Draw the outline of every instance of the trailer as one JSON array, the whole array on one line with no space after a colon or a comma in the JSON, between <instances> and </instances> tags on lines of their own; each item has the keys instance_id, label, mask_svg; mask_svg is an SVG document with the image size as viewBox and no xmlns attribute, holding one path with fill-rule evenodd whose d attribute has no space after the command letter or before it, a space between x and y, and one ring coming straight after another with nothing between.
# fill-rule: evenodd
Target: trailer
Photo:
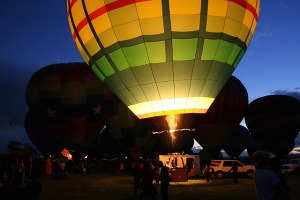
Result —
<instances>
[{"instance_id":1,"label":"trailer","mask_svg":"<svg viewBox=\"0 0 300 200\"><path fill-rule=\"evenodd\" d=\"M200 159L199 155L195 155L183 154L185 155L177 154L170 154L166 155L159 155L159 160L162 161L165 166L168 167L171 175L171 181L187 181L188 177L199 176L201 175L200 166Z\"/></svg>"}]
</instances>

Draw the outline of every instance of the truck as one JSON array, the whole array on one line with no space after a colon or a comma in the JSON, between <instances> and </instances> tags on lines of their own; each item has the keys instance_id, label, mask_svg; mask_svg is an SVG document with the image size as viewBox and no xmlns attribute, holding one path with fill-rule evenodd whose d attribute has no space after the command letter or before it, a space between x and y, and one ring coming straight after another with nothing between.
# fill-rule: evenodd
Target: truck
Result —
<instances>
[{"instance_id":1,"label":"truck","mask_svg":"<svg viewBox=\"0 0 300 200\"><path fill-rule=\"evenodd\" d=\"M190 177L199 176L201 175L200 166L200 159L199 155L194 155L186 154L180 155L182 154L170 154L166 155L159 155L159 160L162 161L165 166L169 168L169 171L171 175L171 181L186 181Z\"/></svg>"}]
</instances>

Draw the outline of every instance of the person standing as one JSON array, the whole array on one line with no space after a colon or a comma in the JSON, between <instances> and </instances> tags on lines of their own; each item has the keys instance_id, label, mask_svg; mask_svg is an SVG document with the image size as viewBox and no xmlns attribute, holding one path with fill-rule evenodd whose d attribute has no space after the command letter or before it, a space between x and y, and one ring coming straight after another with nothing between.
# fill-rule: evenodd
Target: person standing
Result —
<instances>
[{"instance_id":1,"label":"person standing","mask_svg":"<svg viewBox=\"0 0 300 200\"><path fill-rule=\"evenodd\" d=\"M205 165L207 166L205 167L202 173L205 175L207 182L209 182L211 177L211 168L209 163Z\"/></svg>"},{"instance_id":2,"label":"person standing","mask_svg":"<svg viewBox=\"0 0 300 200\"><path fill-rule=\"evenodd\" d=\"M235 184L238 184L237 178L238 168L238 163L236 162L232 162L232 166L229 172L231 173Z\"/></svg>"},{"instance_id":3,"label":"person standing","mask_svg":"<svg viewBox=\"0 0 300 200\"><path fill-rule=\"evenodd\" d=\"M168 194L169 178L169 172L167 167L163 165L163 162L161 161L158 162L158 167L160 168L159 171L160 171L158 176L161 183L161 189L160 187L161 196L162 200L168 200Z\"/></svg>"},{"instance_id":4,"label":"person standing","mask_svg":"<svg viewBox=\"0 0 300 200\"><path fill-rule=\"evenodd\" d=\"M156 200L154 188L153 184L154 174L153 169L152 171L150 163L148 160L143 166L142 170L141 171L141 185L143 189L144 197L145 200L148 199L149 196L151 200Z\"/></svg>"},{"instance_id":5,"label":"person standing","mask_svg":"<svg viewBox=\"0 0 300 200\"><path fill-rule=\"evenodd\" d=\"M212 166L210 171L211 175L210 173L211 178L211 182L214 182L214 180L216 176L215 172L213 167Z\"/></svg>"},{"instance_id":6,"label":"person standing","mask_svg":"<svg viewBox=\"0 0 300 200\"><path fill-rule=\"evenodd\" d=\"M261 151L257 151L253 154L252 158L255 164L256 170L255 168L254 174L255 188L258 200L272 200L276 199L283 200L289 200L290 196L288 191L284 186L284 185L278 176L269 167L270 163L270 159L268 156L267 152Z\"/></svg>"},{"instance_id":7,"label":"person standing","mask_svg":"<svg viewBox=\"0 0 300 200\"><path fill-rule=\"evenodd\" d=\"M133 170L134 184L134 194L136 195L138 191L139 187L140 189L141 176L141 172L140 163L138 162L134 162L133 166Z\"/></svg>"}]
</instances>

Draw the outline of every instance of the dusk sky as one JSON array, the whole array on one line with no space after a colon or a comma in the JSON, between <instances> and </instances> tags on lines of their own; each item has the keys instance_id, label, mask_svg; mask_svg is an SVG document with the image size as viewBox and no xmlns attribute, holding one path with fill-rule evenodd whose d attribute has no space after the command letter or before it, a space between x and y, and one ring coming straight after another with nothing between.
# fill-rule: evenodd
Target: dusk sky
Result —
<instances>
[{"instance_id":1,"label":"dusk sky","mask_svg":"<svg viewBox=\"0 0 300 200\"><path fill-rule=\"evenodd\" d=\"M0 3L0 65L1 69L0 78L0 153L5 153L8 142L13 140L17 140L23 143L31 143L24 129L23 122L28 109L25 99L25 92L27 83L32 75L39 69L48 65L57 63L80 62L84 61L76 48L72 38L67 20L66 7L66 2L62 0L2 0ZM260 97L272 94L285 94L295 97L300 100L300 43L299 39L300 27L300 0L261 0L261 6L257 28L249 48L242 60L233 74L243 83L248 92L250 102ZM300 142L298 135L298 146Z\"/></svg>"}]
</instances>

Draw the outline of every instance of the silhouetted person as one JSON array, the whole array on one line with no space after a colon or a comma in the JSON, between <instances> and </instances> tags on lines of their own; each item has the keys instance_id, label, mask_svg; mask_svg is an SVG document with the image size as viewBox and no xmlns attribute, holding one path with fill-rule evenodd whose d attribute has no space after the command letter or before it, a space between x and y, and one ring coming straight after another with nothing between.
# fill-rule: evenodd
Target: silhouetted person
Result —
<instances>
[{"instance_id":1,"label":"silhouetted person","mask_svg":"<svg viewBox=\"0 0 300 200\"><path fill-rule=\"evenodd\" d=\"M153 182L154 175L153 174L153 170L151 168L150 162L145 162L145 163L141 171L141 183L143 190L144 194L144 198L147 199L148 199L149 196L151 200L155 200L156 199L155 194L154 187L152 182Z\"/></svg>"},{"instance_id":2,"label":"silhouetted person","mask_svg":"<svg viewBox=\"0 0 300 200\"><path fill-rule=\"evenodd\" d=\"M206 164L206 166L203 171L202 173L205 175L207 182L209 182L211 177L211 169L210 164Z\"/></svg>"},{"instance_id":3,"label":"silhouetted person","mask_svg":"<svg viewBox=\"0 0 300 200\"><path fill-rule=\"evenodd\" d=\"M138 189L140 188L141 182L141 171L140 164L139 162L135 162L133 168L134 185L134 194L137 194Z\"/></svg>"},{"instance_id":4,"label":"silhouetted person","mask_svg":"<svg viewBox=\"0 0 300 200\"><path fill-rule=\"evenodd\" d=\"M270 161L269 168L278 176L281 181L283 185L286 189L288 191L290 191L290 188L286 181L284 176L280 169L280 159L274 156L273 155L270 159Z\"/></svg>"},{"instance_id":5,"label":"silhouetted person","mask_svg":"<svg viewBox=\"0 0 300 200\"><path fill-rule=\"evenodd\" d=\"M158 167L160 168L159 170L159 174L158 176L161 183L161 187L160 189L162 200L168 200L168 194L169 178L169 172L167 167L163 165L163 162L161 161L158 162Z\"/></svg>"},{"instance_id":6,"label":"silhouetted person","mask_svg":"<svg viewBox=\"0 0 300 200\"><path fill-rule=\"evenodd\" d=\"M257 194L258 200L289 200L290 198L289 193L282 183L282 182L278 176L269 168L270 162L270 158L269 158L267 153L263 151L257 151L253 154L252 158L255 163L256 171L255 169L254 175L256 194Z\"/></svg>"},{"instance_id":7,"label":"silhouetted person","mask_svg":"<svg viewBox=\"0 0 300 200\"><path fill-rule=\"evenodd\" d=\"M232 162L232 166L229 172L231 172L235 185L236 184L238 183L237 178L238 169L238 165L237 162Z\"/></svg>"},{"instance_id":8,"label":"silhouetted person","mask_svg":"<svg viewBox=\"0 0 300 200\"><path fill-rule=\"evenodd\" d=\"M216 176L215 172L213 167L212 166L210 172L211 170L210 174L211 173L210 175L211 179L211 183L212 181L213 183Z\"/></svg>"}]
</instances>

